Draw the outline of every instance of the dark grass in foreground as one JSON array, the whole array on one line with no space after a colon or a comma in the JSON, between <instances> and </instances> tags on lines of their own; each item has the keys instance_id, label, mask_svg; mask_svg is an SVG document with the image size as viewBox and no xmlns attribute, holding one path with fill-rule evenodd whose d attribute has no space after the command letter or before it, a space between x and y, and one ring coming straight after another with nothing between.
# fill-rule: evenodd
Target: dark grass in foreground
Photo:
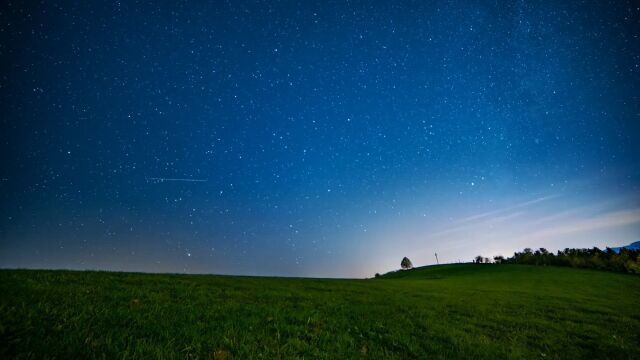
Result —
<instances>
[{"instance_id":1,"label":"dark grass in foreground","mask_svg":"<svg viewBox=\"0 0 640 360\"><path fill-rule=\"evenodd\" d=\"M376 280L334 280L138 274L126 273L0 270L0 358L219 358L404 358L640 358L640 277L599 271L519 265L483 265L462 264L427 267L388 275Z\"/></svg>"}]
</instances>

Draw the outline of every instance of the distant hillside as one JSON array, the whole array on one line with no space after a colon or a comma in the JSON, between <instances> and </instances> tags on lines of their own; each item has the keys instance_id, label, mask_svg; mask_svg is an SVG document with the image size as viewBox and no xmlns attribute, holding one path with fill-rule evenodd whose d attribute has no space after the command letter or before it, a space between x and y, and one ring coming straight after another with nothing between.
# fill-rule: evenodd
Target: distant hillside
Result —
<instances>
[{"instance_id":1,"label":"distant hillside","mask_svg":"<svg viewBox=\"0 0 640 360\"><path fill-rule=\"evenodd\" d=\"M612 248L612 250L613 250L618 253L624 248L630 250L640 250L640 241L637 241L633 243L625 246Z\"/></svg>"},{"instance_id":2,"label":"distant hillside","mask_svg":"<svg viewBox=\"0 0 640 360\"><path fill-rule=\"evenodd\" d=\"M580 276L582 272L587 271L591 274L591 270L579 269L572 269L567 272L563 268L554 266L544 267L540 267L533 265L512 265L463 263L463 264L430 265L411 269L394 271L382 275L377 279L420 280L470 281L478 284L485 281L491 282L503 278L510 283L513 279L526 280L530 278L552 276Z\"/></svg>"},{"instance_id":3,"label":"distant hillside","mask_svg":"<svg viewBox=\"0 0 640 360\"><path fill-rule=\"evenodd\" d=\"M500 270L494 266L479 266L475 264L467 263L469 264L457 264L431 265L418 267L408 270L399 270L386 273L379 277L381 279L406 279L410 280L427 279L438 279L462 276L471 275L476 276L485 273L492 273ZM508 269L513 271L513 268Z\"/></svg>"}]
</instances>

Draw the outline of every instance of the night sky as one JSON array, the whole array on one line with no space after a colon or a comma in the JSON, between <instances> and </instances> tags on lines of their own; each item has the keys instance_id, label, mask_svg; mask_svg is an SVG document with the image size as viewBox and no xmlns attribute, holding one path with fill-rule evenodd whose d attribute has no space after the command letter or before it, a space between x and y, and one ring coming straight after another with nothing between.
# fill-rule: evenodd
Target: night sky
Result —
<instances>
[{"instance_id":1,"label":"night sky","mask_svg":"<svg viewBox=\"0 0 640 360\"><path fill-rule=\"evenodd\" d=\"M475 255L509 255L524 248L606 247L624 245L640 239L640 8L636 1L516 1L306 1L233 1L110 1L3 1L0 7L0 267L91 269L130 271L338 277L363 277L398 268L403 255L420 265L442 262L470 261Z\"/></svg>"}]
</instances>

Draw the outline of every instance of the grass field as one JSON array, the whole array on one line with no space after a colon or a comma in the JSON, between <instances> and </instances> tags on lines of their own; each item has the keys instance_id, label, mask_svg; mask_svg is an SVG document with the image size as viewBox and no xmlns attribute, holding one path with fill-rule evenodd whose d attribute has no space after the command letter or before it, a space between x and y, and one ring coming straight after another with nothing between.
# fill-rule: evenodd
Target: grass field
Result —
<instances>
[{"instance_id":1,"label":"grass field","mask_svg":"<svg viewBox=\"0 0 640 360\"><path fill-rule=\"evenodd\" d=\"M458 264L427 267L389 274L376 280L338 280L89 272L0 270L0 358L69 359L92 358L203 358L224 359L321 358L330 359L353 358L401 359L412 358L544 358L607 358L640 359L640 276L568 268L515 265L488 265Z\"/></svg>"}]
</instances>

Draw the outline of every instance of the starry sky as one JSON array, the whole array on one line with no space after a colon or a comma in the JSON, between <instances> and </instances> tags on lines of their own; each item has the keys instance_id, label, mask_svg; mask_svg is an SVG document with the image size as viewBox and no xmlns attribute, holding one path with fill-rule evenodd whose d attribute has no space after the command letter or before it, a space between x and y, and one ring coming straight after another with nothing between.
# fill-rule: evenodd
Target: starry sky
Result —
<instances>
[{"instance_id":1,"label":"starry sky","mask_svg":"<svg viewBox=\"0 0 640 360\"><path fill-rule=\"evenodd\" d=\"M640 239L640 7L632 1L231 1L3 1L0 7L0 267L332 277L363 277L398 268L403 255L418 265L447 262L469 261L476 255L508 255L523 248L603 247L624 245Z\"/></svg>"}]
</instances>

